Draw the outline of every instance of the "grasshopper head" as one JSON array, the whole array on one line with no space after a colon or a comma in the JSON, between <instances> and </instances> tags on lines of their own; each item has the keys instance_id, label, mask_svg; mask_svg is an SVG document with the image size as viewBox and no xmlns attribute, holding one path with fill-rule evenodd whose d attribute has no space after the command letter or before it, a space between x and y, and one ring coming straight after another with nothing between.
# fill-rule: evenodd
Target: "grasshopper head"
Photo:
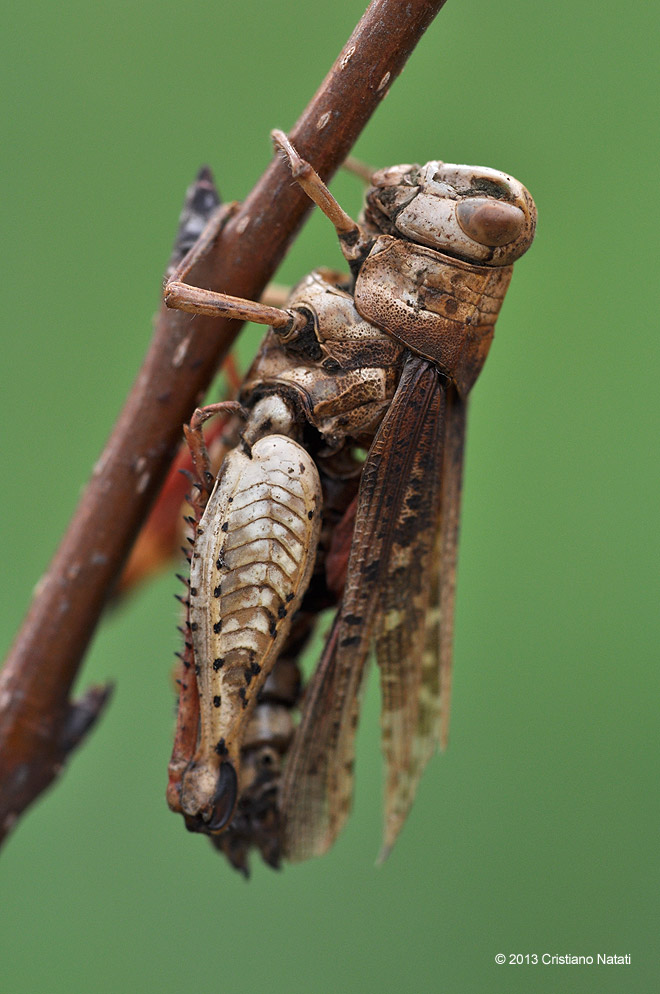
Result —
<instances>
[{"instance_id":1,"label":"grasshopper head","mask_svg":"<svg viewBox=\"0 0 660 994\"><path fill-rule=\"evenodd\" d=\"M536 222L536 207L528 191L515 179L494 169L431 161L424 165L400 165L376 172L372 177L372 187L367 191L365 215L367 223L383 231L479 264L497 266L510 265L528 249L534 237Z\"/></svg>"}]
</instances>

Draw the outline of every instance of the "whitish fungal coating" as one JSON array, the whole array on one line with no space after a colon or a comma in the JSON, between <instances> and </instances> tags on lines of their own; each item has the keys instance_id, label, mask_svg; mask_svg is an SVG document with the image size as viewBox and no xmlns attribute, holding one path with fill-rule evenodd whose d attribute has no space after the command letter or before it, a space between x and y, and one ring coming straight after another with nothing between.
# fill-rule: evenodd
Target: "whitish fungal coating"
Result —
<instances>
[{"instance_id":1,"label":"whitish fungal coating","mask_svg":"<svg viewBox=\"0 0 660 994\"><path fill-rule=\"evenodd\" d=\"M200 700L200 737L197 751L182 783L182 808L190 817L200 817L209 828L219 830L230 818L237 795L242 738L259 692L273 666L311 576L320 525L321 489L316 465L306 451L294 441L281 435L270 435L256 442L248 455L239 448L230 453L199 525L192 562L190 618Z\"/></svg>"}]
</instances>

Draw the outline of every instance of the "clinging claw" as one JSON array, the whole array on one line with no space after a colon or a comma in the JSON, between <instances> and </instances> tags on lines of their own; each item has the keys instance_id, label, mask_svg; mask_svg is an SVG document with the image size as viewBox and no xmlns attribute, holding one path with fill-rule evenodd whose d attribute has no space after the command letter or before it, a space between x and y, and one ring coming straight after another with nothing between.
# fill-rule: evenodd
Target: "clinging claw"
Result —
<instances>
[{"instance_id":1,"label":"clinging claw","mask_svg":"<svg viewBox=\"0 0 660 994\"><path fill-rule=\"evenodd\" d=\"M302 176L312 174L316 175L311 165L299 155L295 148L286 134L282 131L274 128L271 132L271 136L275 145L287 158L293 178L297 180Z\"/></svg>"}]
</instances>

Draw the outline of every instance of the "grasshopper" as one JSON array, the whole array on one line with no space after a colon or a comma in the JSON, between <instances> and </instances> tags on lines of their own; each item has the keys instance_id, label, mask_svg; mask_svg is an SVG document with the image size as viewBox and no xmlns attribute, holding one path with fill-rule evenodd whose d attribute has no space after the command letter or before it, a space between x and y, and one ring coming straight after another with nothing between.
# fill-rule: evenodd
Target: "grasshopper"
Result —
<instances>
[{"instance_id":1,"label":"grasshopper","mask_svg":"<svg viewBox=\"0 0 660 994\"><path fill-rule=\"evenodd\" d=\"M237 867L246 870L249 846L257 846L268 863L303 860L327 851L345 823L352 800L355 735L366 668L372 647L380 670L382 746L386 767L383 856L388 854L410 810L423 769L436 747L447 742L461 481L468 395L484 364L514 263L535 237L536 209L530 194L516 179L495 170L440 162L392 167L373 173L359 224L346 214L309 163L302 159L283 132L272 133L298 184L333 223L351 275L320 268L299 281L283 308L190 286L185 277L218 230L214 219L165 287L166 304L186 311L247 319L270 326L231 411L238 419L217 479L210 473L200 426L227 403L197 410L187 434L199 478L191 560L186 662L193 669L171 768L170 806L183 813L189 828L209 834ZM338 608L322 656L305 692L297 729L291 716L300 696L297 661L321 609Z\"/></svg>"}]
</instances>

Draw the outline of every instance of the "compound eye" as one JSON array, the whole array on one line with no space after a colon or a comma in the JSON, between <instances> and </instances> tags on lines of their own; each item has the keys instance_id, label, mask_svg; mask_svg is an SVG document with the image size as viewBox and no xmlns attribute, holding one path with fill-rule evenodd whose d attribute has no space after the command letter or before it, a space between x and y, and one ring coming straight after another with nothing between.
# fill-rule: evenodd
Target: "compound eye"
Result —
<instances>
[{"instance_id":1,"label":"compound eye","mask_svg":"<svg viewBox=\"0 0 660 994\"><path fill-rule=\"evenodd\" d=\"M464 233L474 241L485 246L494 247L504 245L515 240L521 232L525 223L525 215L521 209L511 204L486 198L471 198L461 202L456 209L457 220Z\"/></svg>"}]
</instances>

